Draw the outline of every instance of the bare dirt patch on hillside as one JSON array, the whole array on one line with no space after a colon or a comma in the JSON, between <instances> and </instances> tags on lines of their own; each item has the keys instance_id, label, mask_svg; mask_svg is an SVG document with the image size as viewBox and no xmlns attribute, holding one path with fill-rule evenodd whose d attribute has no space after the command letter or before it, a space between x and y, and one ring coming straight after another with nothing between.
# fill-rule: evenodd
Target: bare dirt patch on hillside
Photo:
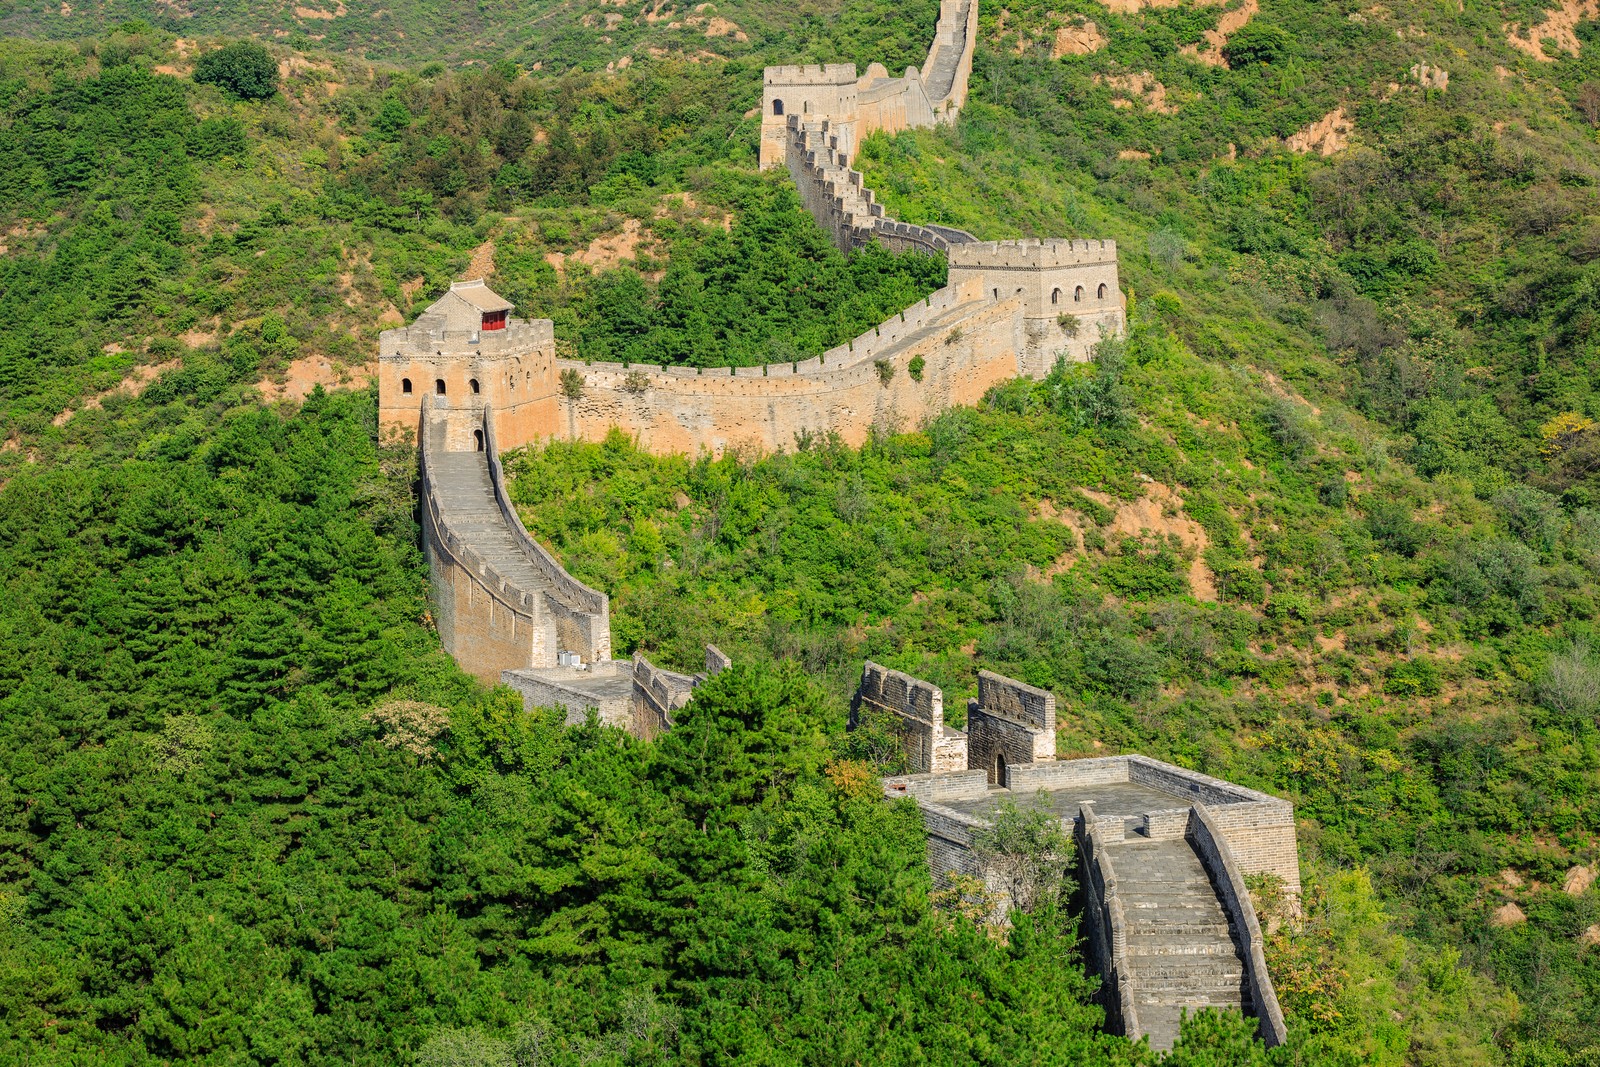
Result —
<instances>
[{"instance_id":1,"label":"bare dirt patch on hillside","mask_svg":"<svg viewBox=\"0 0 1600 1067\"><path fill-rule=\"evenodd\" d=\"M1091 490L1082 490L1084 495L1115 512L1115 518L1107 530L1108 535L1176 537L1182 545L1193 550L1195 557L1188 569L1189 583L1196 600L1217 601L1217 591L1213 574L1201 558L1209 546L1209 538L1204 529L1183 511L1181 499L1171 487L1152 481L1145 485L1146 495L1130 502Z\"/></svg>"},{"instance_id":2,"label":"bare dirt patch on hillside","mask_svg":"<svg viewBox=\"0 0 1600 1067\"><path fill-rule=\"evenodd\" d=\"M748 42L748 35L735 23L722 17L713 17L707 23L705 33L706 38L732 37L736 42Z\"/></svg>"},{"instance_id":3,"label":"bare dirt patch on hillside","mask_svg":"<svg viewBox=\"0 0 1600 1067\"><path fill-rule=\"evenodd\" d=\"M621 232L595 238L587 248L570 253L550 252L543 258L562 274L573 264L583 264L595 270L613 269L625 261L636 259L641 247L648 249L650 238L645 236L640 221L631 218L624 221Z\"/></svg>"},{"instance_id":4,"label":"bare dirt patch on hillside","mask_svg":"<svg viewBox=\"0 0 1600 1067\"><path fill-rule=\"evenodd\" d=\"M1105 48L1109 41L1094 22L1080 18L1074 22L1060 27L1056 31L1051 50L1051 59L1059 59L1068 55L1088 55Z\"/></svg>"},{"instance_id":5,"label":"bare dirt patch on hillside","mask_svg":"<svg viewBox=\"0 0 1600 1067\"><path fill-rule=\"evenodd\" d=\"M1342 106L1285 139L1285 145L1290 151L1303 154L1313 152L1325 157L1330 156L1348 147L1353 124Z\"/></svg>"},{"instance_id":6,"label":"bare dirt patch on hillside","mask_svg":"<svg viewBox=\"0 0 1600 1067\"><path fill-rule=\"evenodd\" d=\"M325 20L329 21L347 15L346 5L340 0L332 12L299 5L293 7L293 14L299 19Z\"/></svg>"},{"instance_id":7,"label":"bare dirt patch on hillside","mask_svg":"<svg viewBox=\"0 0 1600 1067\"><path fill-rule=\"evenodd\" d=\"M1167 88L1149 72L1142 71L1133 74L1123 75L1094 75L1094 83L1110 86L1114 91L1111 103L1114 108L1132 108L1135 100L1141 101L1147 110L1158 114L1169 115L1177 113L1177 107L1168 101Z\"/></svg>"},{"instance_id":8,"label":"bare dirt patch on hillside","mask_svg":"<svg viewBox=\"0 0 1600 1067\"><path fill-rule=\"evenodd\" d=\"M1204 39L1208 47L1202 51L1199 45L1191 44L1180 49L1181 54L1207 65L1228 67L1222 52L1229 38L1248 23L1259 10L1258 0L1246 0L1239 8L1224 13L1220 18L1216 29L1204 31Z\"/></svg>"},{"instance_id":9,"label":"bare dirt patch on hillside","mask_svg":"<svg viewBox=\"0 0 1600 1067\"><path fill-rule=\"evenodd\" d=\"M1164 9L1177 7L1187 2L1187 0L1102 0L1104 6L1110 11L1120 14L1136 14L1146 9ZM1227 0L1197 0L1195 7L1215 6L1227 2Z\"/></svg>"},{"instance_id":10,"label":"bare dirt patch on hillside","mask_svg":"<svg viewBox=\"0 0 1600 1067\"><path fill-rule=\"evenodd\" d=\"M1502 27L1508 44L1541 62L1555 62L1554 57L1545 53L1543 40L1552 40L1558 48L1574 56L1580 55L1581 44L1576 32L1579 22L1600 18L1600 0L1562 0L1559 8L1548 10L1544 21L1526 28L1516 23L1507 23Z\"/></svg>"},{"instance_id":11,"label":"bare dirt patch on hillside","mask_svg":"<svg viewBox=\"0 0 1600 1067\"><path fill-rule=\"evenodd\" d=\"M179 366L181 361L175 358L158 364L135 366L117 386L90 397L77 408L68 407L52 419L52 425L58 427L65 425L78 411L100 409L106 399L117 393L125 393L131 397L138 397L160 375ZM109 351L121 351L120 346L107 346Z\"/></svg>"},{"instance_id":12,"label":"bare dirt patch on hillside","mask_svg":"<svg viewBox=\"0 0 1600 1067\"><path fill-rule=\"evenodd\" d=\"M377 372L376 361L370 361L354 366L333 363L326 356L312 355L293 361L287 369L282 384L270 378L263 378L256 386L265 401L272 402L286 399L301 403L319 384L326 390L345 388L362 388Z\"/></svg>"}]
</instances>

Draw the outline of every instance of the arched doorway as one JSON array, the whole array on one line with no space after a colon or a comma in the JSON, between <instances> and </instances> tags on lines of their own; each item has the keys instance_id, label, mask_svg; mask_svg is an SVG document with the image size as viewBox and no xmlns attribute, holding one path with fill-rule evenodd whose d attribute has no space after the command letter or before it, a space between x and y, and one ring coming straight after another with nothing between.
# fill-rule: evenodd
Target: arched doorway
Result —
<instances>
[{"instance_id":1,"label":"arched doorway","mask_svg":"<svg viewBox=\"0 0 1600 1067\"><path fill-rule=\"evenodd\" d=\"M996 751L993 766L990 777L990 784L1003 786L1007 784L1006 777L1007 773L1005 756L1002 751Z\"/></svg>"},{"instance_id":2,"label":"arched doorway","mask_svg":"<svg viewBox=\"0 0 1600 1067\"><path fill-rule=\"evenodd\" d=\"M402 378L402 390L403 394L408 395L412 394L413 390L412 381L408 378Z\"/></svg>"},{"instance_id":3,"label":"arched doorway","mask_svg":"<svg viewBox=\"0 0 1600 1067\"><path fill-rule=\"evenodd\" d=\"M480 386L478 380L474 378L469 380L470 391L474 394L480 394Z\"/></svg>"},{"instance_id":4,"label":"arched doorway","mask_svg":"<svg viewBox=\"0 0 1600 1067\"><path fill-rule=\"evenodd\" d=\"M773 112L774 116L784 116L784 102L780 99L775 99L773 102Z\"/></svg>"},{"instance_id":5,"label":"arched doorway","mask_svg":"<svg viewBox=\"0 0 1600 1067\"><path fill-rule=\"evenodd\" d=\"M446 395L446 387L444 379L441 378L436 380L435 385L435 391L437 395Z\"/></svg>"},{"instance_id":6,"label":"arched doorway","mask_svg":"<svg viewBox=\"0 0 1600 1067\"><path fill-rule=\"evenodd\" d=\"M484 435L482 429L474 431L474 436L476 447L476 451L480 452L484 451Z\"/></svg>"}]
</instances>

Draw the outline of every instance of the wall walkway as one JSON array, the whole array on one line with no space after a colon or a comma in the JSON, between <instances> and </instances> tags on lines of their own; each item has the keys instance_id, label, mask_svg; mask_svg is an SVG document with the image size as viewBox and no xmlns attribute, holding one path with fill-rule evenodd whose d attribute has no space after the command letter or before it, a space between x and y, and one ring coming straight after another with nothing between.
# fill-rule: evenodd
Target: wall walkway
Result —
<instances>
[{"instance_id":1,"label":"wall walkway","mask_svg":"<svg viewBox=\"0 0 1600 1067\"><path fill-rule=\"evenodd\" d=\"M504 493L503 474L495 448L492 418L485 407L459 409L437 408L424 396L419 446L423 539L433 584L437 626L444 646L464 669L493 685L505 669L556 666L563 652L588 662L610 658L609 598L573 579L548 552L530 538ZM464 439L473 445L482 440L484 450L452 448L451 441Z\"/></svg>"}]
</instances>

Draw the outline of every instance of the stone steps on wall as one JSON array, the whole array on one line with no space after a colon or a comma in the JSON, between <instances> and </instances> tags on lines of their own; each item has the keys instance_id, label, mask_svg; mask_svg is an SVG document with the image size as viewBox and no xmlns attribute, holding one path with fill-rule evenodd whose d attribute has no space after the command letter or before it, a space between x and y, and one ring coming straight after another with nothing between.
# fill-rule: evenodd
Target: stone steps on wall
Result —
<instances>
[{"instance_id":1,"label":"stone steps on wall","mask_svg":"<svg viewBox=\"0 0 1600 1067\"><path fill-rule=\"evenodd\" d=\"M1104 846L1117 877L1117 890L1128 925L1126 936L1128 988L1135 1000L1140 1033L1149 1036L1152 1049L1168 1050L1177 1039L1182 1011L1211 1007L1250 1010L1244 987L1245 969L1231 923L1216 894L1203 863L1185 838L1154 840L1136 838Z\"/></svg>"},{"instance_id":2,"label":"stone steps on wall","mask_svg":"<svg viewBox=\"0 0 1600 1067\"><path fill-rule=\"evenodd\" d=\"M434 497L445 525L503 578L521 592L544 594L552 592L553 585L543 571L535 566L521 547L495 500L486 453L480 452L449 452L429 447L427 458Z\"/></svg>"}]
</instances>

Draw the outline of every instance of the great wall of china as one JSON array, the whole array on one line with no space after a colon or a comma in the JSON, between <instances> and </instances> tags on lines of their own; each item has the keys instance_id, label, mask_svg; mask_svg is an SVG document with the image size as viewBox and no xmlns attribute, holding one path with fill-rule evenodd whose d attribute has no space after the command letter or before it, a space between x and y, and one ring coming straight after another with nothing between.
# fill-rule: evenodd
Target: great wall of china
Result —
<instances>
[{"instance_id":1,"label":"great wall of china","mask_svg":"<svg viewBox=\"0 0 1600 1067\"><path fill-rule=\"evenodd\" d=\"M557 440L598 440L618 428L656 454L786 449L804 434L833 434L856 446L876 427L914 426L951 406L977 403L991 387L1018 376L1041 377L1060 359L1087 360L1095 342L1126 327L1114 242L1099 240L978 241L962 231L889 219L850 162L867 135L955 121L964 103L976 40L977 0L944 0L925 66L894 79L877 63L858 79L854 65L772 67L765 72L760 166L786 165L810 214L846 253L874 241L895 251L940 254L948 260L947 286L845 345L804 361L723 370L575 362L557 358L552 321L515 319L512 306L479 281L457 283L408 327L384 331L379 342L379 415L383 429L415 434L419 452L423 538L441 642L467 672L520 691L526 707L565 707L570 722L591 714L645 738L668 729L699 683L731 665L725 654L708 646L704 673L687 675L612 657L608 596L573 579L527 532L508 496L499 451ZM1244 876L1269 873L1299 893L1293 810L1282 800L1140 756L1056 761L1054 695L984 671L963 732L944 725L942 693L928 683L867 663L851 717L878 715L900 735L913 775L884 780L885 796L914 798L923 814L934 876L977 875L1005 908L1007 894L975 844L1003 799L1047 804L1077 841L1088 939L1110 1025L1159 1049L1172 1046L1183 1009L1235 1007L1255 1016L1264 1041L1281 1044L1285 1035Z\"/></svg>"}]
</instances>

